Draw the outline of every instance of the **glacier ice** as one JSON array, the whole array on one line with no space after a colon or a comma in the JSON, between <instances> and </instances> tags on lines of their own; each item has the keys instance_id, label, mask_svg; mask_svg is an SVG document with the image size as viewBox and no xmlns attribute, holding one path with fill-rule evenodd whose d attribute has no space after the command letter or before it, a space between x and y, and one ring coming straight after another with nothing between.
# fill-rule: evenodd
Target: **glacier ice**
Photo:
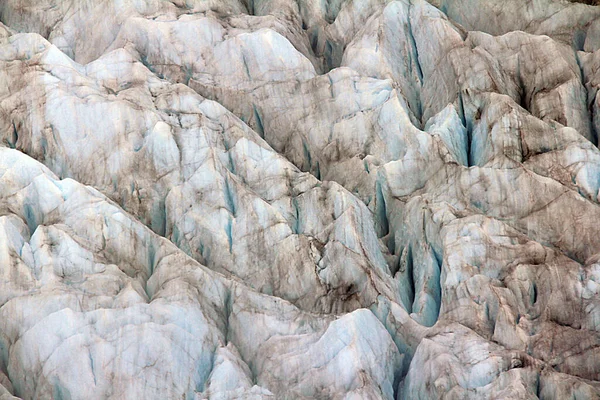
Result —
<instances>
[{"instance_id":1,"label":"glacier ice","mask_svg":"<svg viewBox=\"0 0 600 400\"><path fill-rule=\"evenodd\" d=\"M5 0L0 3L0 399L428 399L433 398L592 399L600 397L600 157L597 141L600 130L600 8L561 0L495 2L488 0L151 0Z\"/></svg>"}]
</instances>

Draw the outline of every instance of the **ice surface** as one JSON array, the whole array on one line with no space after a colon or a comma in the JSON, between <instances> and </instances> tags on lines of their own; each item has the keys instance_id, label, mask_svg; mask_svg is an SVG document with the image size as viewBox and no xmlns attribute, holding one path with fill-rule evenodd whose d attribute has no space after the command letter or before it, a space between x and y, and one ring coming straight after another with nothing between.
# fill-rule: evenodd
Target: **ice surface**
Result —
<instances>
[{"instance_id":1,"label":"ice surface","mask_svg":"<svg viewBox=\"0 0 600 400\"><path fill-rule=\"evenodd\" d=\"M563 1L415 0L172 0L70 0L7 0L0 2L0 399L428 399L435 398L592 399L600 396L600 153L597 146L600 129L600 8Z\"/></svg>"}]
</instances>

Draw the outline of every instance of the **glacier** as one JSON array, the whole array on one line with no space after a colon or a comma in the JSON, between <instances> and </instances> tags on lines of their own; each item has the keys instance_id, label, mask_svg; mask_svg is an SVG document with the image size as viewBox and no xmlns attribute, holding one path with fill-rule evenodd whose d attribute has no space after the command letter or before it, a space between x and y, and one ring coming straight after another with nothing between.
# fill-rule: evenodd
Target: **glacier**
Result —
<instances>
[{"instance_id":1,"label":"glacier","mask_svg":"<svg viewBox=\"0 0 600 400\"><path fill-rule=\"evenodd\" d=\"M600 7L562 0L169 0L0 0L0 399L209 399L600 399L600 156Z\"/></svg>"}]
</instances>

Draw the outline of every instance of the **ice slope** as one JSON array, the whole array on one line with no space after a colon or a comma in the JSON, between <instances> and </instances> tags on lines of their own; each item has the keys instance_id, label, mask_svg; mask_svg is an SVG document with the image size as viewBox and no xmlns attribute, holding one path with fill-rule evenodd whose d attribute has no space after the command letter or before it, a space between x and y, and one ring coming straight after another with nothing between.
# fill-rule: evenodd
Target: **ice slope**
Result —
<instances>
[{"instance_id":1,"label":"ice slope","mask_svg":"<svg viewBox=\"0 0 600 400\"><path fill-rule=\"evenodd\" d=\"M600 8L562 1L286 0L174 1L4 0L0 12L0 399L271 399L431 399L435 398L592 399L600 397L600 153L598 149L600 66Z\"/></svg>"}]
</instances>

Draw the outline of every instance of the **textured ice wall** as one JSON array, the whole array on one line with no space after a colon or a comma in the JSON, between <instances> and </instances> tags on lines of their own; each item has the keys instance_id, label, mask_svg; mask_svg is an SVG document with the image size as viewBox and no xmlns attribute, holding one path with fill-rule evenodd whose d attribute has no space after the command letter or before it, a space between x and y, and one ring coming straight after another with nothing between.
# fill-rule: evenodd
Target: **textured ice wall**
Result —
<instances>
[{"instance_id":1,"label":"textured ice wall","mask_svg":"<svg viewBox=\"0 0 600 400\"><path fill-rule=\"evenodd\" d=\"M600 397L600 153L597 146L600 129L600 8L562 1L420 0L1 0L0 5L0 400L21 399L509 399L594 399Z\"/></svg>"}]
</instances>

